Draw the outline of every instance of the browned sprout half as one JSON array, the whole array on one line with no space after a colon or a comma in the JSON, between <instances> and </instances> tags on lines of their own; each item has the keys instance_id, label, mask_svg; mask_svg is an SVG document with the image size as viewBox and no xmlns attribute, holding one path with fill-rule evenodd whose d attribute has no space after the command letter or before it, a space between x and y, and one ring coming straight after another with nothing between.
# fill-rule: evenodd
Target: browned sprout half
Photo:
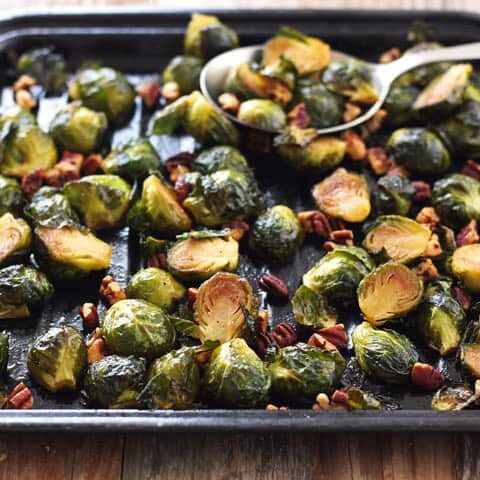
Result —
<instances>
[{"instance_id":1,"label":"browned sprout half","mask_svg":"<svg viewBox=\"0 0 480 480\"><path fill-rule=\"evenodd\" d=\"M329 176L313 187L312 194L320 210L333 217L341 219L348 222L362 222L367 218L371 210L370 196L367 182L363 176L355 173L349 172L343 168L338 168Z\"/></svg>"},{"instance_id":2,"label":"browned sprout half","mask_svg":"<svg viewBox=\"0 0 480 480\"><path fill-rule=\"evenodd\" d=\"M432 400L431 405L432 409L439 411L455 411L462 410L472 404L476 400L476 396L470 387L466 385L457 385L453 386L446 386L437 391Z\"/></svg>"},{"instance_id":3,"label":"browned sprout half","mask_svg":"<svg viewBox=\"0 0 480 480\"><path fill-rule=\"evenodd\" d=\"M365 277L360 283L358 290L358 300L360 309L368 322L375 326L379 326L383 324L388 320L402 316L413 310L420 302L423 292L423 283L416 274L405 266L394 262L390 262L382 265Z\"/></svg>"},{"instance_id":4,"label":"browned sprout half","mask_svg":"<svg viewBox=\"0 0 480 480\"><path fill-rule=\"evenodd\" d=\"M461 346L461 359L462 365L474 378L479 379L480 377L480 343L469 343Z\"/></svg>"},{"instance_id":5,"label":"browned sprout half","mask_svg":"<svg viewBox=\"0 0 480 480\"><path fill-rule=\"evenodd\" d=\"M455 250L455 251L452 257L451 268L453 275L459 279L464 284L466 288L474 293L480 293L480 244L473 244L471 245L465 245Z\"/></svg>"},{"instance_id":6,"label":"browned sprout half","mask_svg":"<svg viewBox=\"0 0 480 480\"><path fill-rule=\"evenodd\" d=\"M199 337L202 342L209 340L225 343L244 334L246 329L246 314L252 314L256 308L256 304L252 288L248 281L235 274L222 272L216 274L200 286L194 305L194 318L198 325Z\"/></svg>"}]
</instances>

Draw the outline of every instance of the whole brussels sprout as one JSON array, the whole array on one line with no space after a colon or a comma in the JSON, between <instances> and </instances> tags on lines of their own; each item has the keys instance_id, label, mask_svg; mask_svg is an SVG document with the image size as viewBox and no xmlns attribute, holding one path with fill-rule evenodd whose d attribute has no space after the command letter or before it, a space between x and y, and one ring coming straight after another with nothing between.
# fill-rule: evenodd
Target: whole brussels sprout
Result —
<instances>
[{"instance_id":1,"label":"whole brussels sprout","mask_svg":"<svg viewBox=\"0 0 480 480\"><path fill-rule=\"evenodd\" d=\"M21 265L14 265L0 269L0 319L22 318L29 317L36 309L41 308L46 301L53 295L53 287L46 277L44 273L34 268Z\"/></svg>"},{"instance_id":2,"label":"whole brussels sprout","mask_svg":"<svg viewBox=\"0 0 480 480\"><path fill-rule=\"evenodd\" d=\"M192 169L204 175L213 173L219 170L234 170L245 173L251 172L246 158L242 155L240 151L234 147L230 146L216 146L204 150L195 158L192 164Z\"/></svg>"},{"instance_id":3,"label":"whole brussels sprout","mask_svg":"<svg viewBox=\"0 0 480 480\"><path fill-rule=\"evenodd\" d=\"M171 237L177 234L191 229L191 221L189 216L178 202L176 195L172 188L155 175L150 175L143 183L141 200L137 201L128 214L127 221L128 225L135 230L144 233L153 232Z\"/></svg>"},{"instance_id":4,"label":"whole brussels sprout","mask_svg":"<svg viewBox=\"0 0 480 480\"><path fill-rule=\"evenodd\" d=\"M105 138L108 126L107 118L103 112L97 112L83 106L78 102L74 102L64 106L57 112L52 121L49 128L51 134L57 145L62 149L87 154L97 150L102 144Z\"/></svg>"},{"instance_id":5,"label":"whole brussels sprout","mask_svg":"<svg viewBox=\"0 0 480 480\"><path fill-rule=\"evenodd\" d=\"M280 262L286 261L295 255L303 240L304 234L300 223L295 214L289 207L282 205L276 205L259 216L253 225L249 237L249 246L258 257L269 259Z\"/></svg>"},{"instance_id":6,"label":"whole brussels sprout","mask_svg":"<svg viewBox=\"0 0 480 480\"><path fill-rule=\"evenodd\" d=\"M457 278L473 293L480 293L480 244L473 244L471 245L465 245L460 247L454 251L451 261L451 268L453 275Z\"/></svg>"},{"instance_id":7,"label":"whole brussels sprout","mask_svg":"<svg viewBox=\"0 0 480 480\"><path fill-rule=\"evenodd\" d=\"M411 207L413 199L416 191L411 182L406 177L399 175L386 175L378 179L376 187L372 192L372 201L376 213L380 215L391 214L401 215L403 216L407 215Z\"/></svg>"},{"instance_id":8,"label":"whole brussels sprout","mask_svg":"<svg viewBox=\"0 0 480 480\"><path fill-rule=\"evenodd\" d=\"M312 328L316 330L326 327L334 326L337 322L338 317L337 313L333 307L329 305L325 296L302 284L296 291L291 301L293 313L298 324Z\"/></svg>"},{"instance_id":9,"label":"whole brussels sprout","mask_svg":"<svg viewBox=\"0 0 480 480\"><path fill-rule=\"evenodd\" d=\"M0 215L3 215L8 212L14 215L19 215L22 213L24 202L24 197L20 185L16 179L0 176Z\"/></svg>"},{"instance_id":10,"label":"whole brussels sprout","mask_svg":"<svg viewBox=\"0 0 480 480\"><path fill-rule=\"evenodd\" d=\"M343 168L338 168L329 176L313 187L312 191L312 195L320 210L332 217L340 219L349 222L362 222L370 215L371 208L369 188L365 179L362 175L350 172Z\"/></svg>"},{"instance_id":11,"label":"whole brussels sprout","mask_svg":"<svg viewBox=\"0 0 480 480\"><path fill-rule=\"evenodd\" d=\"M203 65L201 60L195 56L187 55L179 55L172 58L166 67L163 72L162 77L164 83L171 82L175 82L179 87L182 95L187 95L194 91L199 89L199 78Z\"/></svg>"},{"instance_id":12,"label":"whole brussels sprout","mask_svg":"<svg viewBox=\"0 0 480 480\"><path fill-rule=\"evenodd\" d=\"M267 401L271 384L270 374L267 368L256 354L243 339L236 338L217 347L213 352L203 378L203 392L206 398L216 405L232 408L252 408L264 405Z\"/></svg>"},{"instance_id":13,"label":"whole brussels sprout","mask_svg":"<svg viewBox=\"0 0 480 480\"><path fill-rule=\"evenodd\" d=\"M390 90L386 98L384 106L387 112L387 120L391 125L396 126L404 125L410 122L414 119L413 105L420 92L420 89L414 86L405 85L407 86L393 86Z\"/></svg>"},{"instance_id":14,"label":"whole brussels sprout","mask_svg":"<svg viewBox=\"0 0 480 480\"><path fill-rule=\"evenodd\" d=\"M167 314L159 307L143 300L128 299L119 301L109 308L105 316L101 326L107 349L119 355L131 355L145 357L149 360L164 354L173 348L175 341L175 330Z\"/></svg>"},{"instance_id":15,"label":"whole brussels sprout","mask_svg":"<svg viewBox=\"0 0 480 480\"><path fill-rule=\"evenodd\" d=\"M198 326L199 338L203 343L209 340L217 341L224 343L245 334L247 327L247 314L255 317L257 304L251 285L247 280L231 273L219 272L201 285L198 291L194 305L194 318Z\"/></svg>"},{"instance_id":16,"label":"whole brussels sprout","mask_svg":"<svg viewBox=\"0 0 480 480\"><path fill-rule=\"evenodd\" d=\"M116 125L121 124L126 121L131 114L134 108L135 96L135 92L133 88L122 73L111 68L103 67L98 68L87 68L79 71L75 76L69 86L69 96L74 100L80 100L84 106L96 111L105 113L109 122Z\"/></svg>"},{"instance_id":17,"label":"whole brussels sprout","mask_svg":"<svg viewBox=\"0 0 480 480\"><path fill-rule=\"evenodd\" d=\"M9 335L4 332L0 332L0 375L5 375L9 358Z\"/></svg>"},{"instance_id":18,"label":"whole brussels sprout","mask_svg":"<svg viewBox=\"0 0 480 480\"><path fill-rule=\"evenodd\" d=\"M434 183L432 191L432 202L436 212L440 217L443 223L453 227L459 227L463 226L473 219L480 220L480 182L469 176L461 174L454 174L438 180Z\"/></svg>"},{"instance_id":19,"label":"whole brussels sprout","mask_svg":"<svg viewBox=\"0 0 480 480\"><path fill-rule=\"evenodd\" d=\"M241 103L237 114L237 118L239 121L249 125L252 127L269 131L277 131L282 129L286 124L286 115L282 107L271 100L265 99L251 99Z\"/></svg>"},{"instance_id":20,"label":"whole brussels sprout","mask_svg":"<svg viewBox=\"0 0 480 480\"><path fill-rule=\"evenodd\" d=\"M137 408L139 405L137 398L143 387L146 370L146 361L141 358L136 358L132 356L126 357L115 355L110 355L89 365L85 380L85 389L89 400L102 407L115 409L122 408Z\"/></svg>"},{"instance_id":21,"label":"whole brussels sprout","mask_svg":"<svg viewBox=\"0 0 480 480\"><path fill-rule=\"evenodd\" d=\"M15 218L11 213L7 213L0 217L0 266L4 266L13 263L19 263L27 256L30 251L32 236L30 227L22 218Z\"/></svg>"},{"instance_id":22,"label":"whole brussels sprout","mask_svg":"<svg viewBox=\"0 0 480 480\"><path fill-rule=\"evenodd\" d=\"M52 393L62 390L77 390L82 375L87 365L87 350L82 336L75 328L68 327L52 327L43 335L35 339L28 353L27 364L30 375L34 381Z\"/></svg>"},{"instance_id":23,"label":"whole brussels sprout","mask_svg":"<svg viewBox=\"0 0 480 480\"><path fill-rule=\"evenodd\" d=\"M342 303L345 302L350 302L356 298L356 290L361 280L374 269L375 264L369 255L361 248L352 246L348 247L339 246L320 259L318 263L303 276L303 284L315 291L326 296L329 301Z\"/></svg>"},{"instance_id":24,"label":"whole brussels sprout","mask_svg":"<svg viewBox=\"0 0 480 480\"><path fill-rule=\"evenodd\" d=\"M401 128L394 131L390 137L387 144L387 150L397 164L404 166L410 171L417 174L426 175L438 175L448 170L451 165L451 159L448 151L438 136L434 133L423 128Z\"/></svg>"},{"instance_id":25,"label":"whole brussels sprout","mask_svg":"<svg viewBox=\"0 0 480 480\"><path fill-rule=\"evenodd\" d=\"M369 227L361 245L369 252L374 255L380 255L385 254L391 259L397 262L404 263L408 263L424 254L431 237L431 231L425 226L409 218L398 215L385 215L378 217Z\"/></svg>"},{"instance_id":26,"label":"whole brussels sprout","mask_svg":"<svg viewBox=\"0 0 480 480\"><path fill-rule=\"evenodd\" d=\"M272 381L272 394L281 401L308 404L313 402L318 393L331 394L339 383L345 368L345 360L338 351L327 351L302 343L297 344L279 349L272 361L268 366Z\"/></svg>"},{"instance_id":27,"label":"whole brussels sprout","mask_svg":"<svg viewBox=\"0 0 480 480\"><path fill-rule=\"evenodd\" d=\"M367 321L376 326L381 326L388 320L405 315L414 309L419 303L422 297L423 291L423 284L419 277L411 270L402 264L393 262L389 262L380 266L363 278L358 287L358 300L360 309Z\"/></svg>"},{"instance_id":28,"label":"whole brussels sprout","mask_svg":"<svg viewBox=\"0 0 480 480\"><path fill-rule=\"evenodd\" d=\"M120 177L113 175L91 175L66 183L63 189L63 193L69 202L81 215L85 224L90 228L96 230L115 227L120 225L128 209L130 200L131 188L129 184Z\"/></svg>"},{"instance_id":29,"label":"whole brussels sprout","mask_svg":"<svg viewBox=\"0 0 480 480\"><path fill-rule=\"evenodd\" d=\"M129 280L126 291L128 298L141 299L163 308L170 310L174 307L175 302L183 298L186 292L185 288L168 272L159 268L150 267L139 271Z\"/></svg>"},{"instance_id":30,"label":"whole brussels sprout","mask_svg":"<svg viewBox=\"0 0 480 480\"><path fill-rule=\"evenodd\" d=\"M103 270L109 268L112 255L112 247L95 236L91 232L70 227L52 228L38 227L35 231L35 239L34 246L36 259L42 268L55 279L77 279L85 277L93 271Z\"/></svg>"},{"instance_id":31,"label":"whole brussels sprout","mask_svg":"<svg viewBox=\"0 0 480 480\"><path fill-rule=\"evenodd\" d=\"M158 170L161 166L161 161L155 150L148 139L142 138L132 139L127 142L117 146L110 152L104 160L104 165L108 173L114 175L118 175L132 180L137 178L146 176L150 170Z\"/></svg>"},{"instance_id":32,"label":"whole brussels sprout","mask_svg":"<svg viewBox=\"0 0 480 480\"><path fill-rule=\"evenodd\" d=\"M367 374L386 382L395 384L407 382L410 377L410 373L413 366L418 360L418 354L414 346L407 337L392 330L386 329L376 329L367 322L363 322L354 329L352 336L356 357L360 366Z\"/></svg>"},{"instance_id":33,"label":"whole brussels sprout","mask_svg":"<svg viewBox=\"0 0 480 480\"><path fill-rule=\"evenodd\" d=\"M192 408L198 396L200 389L200 369L195 360L195 349L190 347L184 347L178 350L175 350L154 361L150 367L147 376L148 381L141 394L140 400L149 408L156 409L183 409Z\"/></svg>"}]
</instances>

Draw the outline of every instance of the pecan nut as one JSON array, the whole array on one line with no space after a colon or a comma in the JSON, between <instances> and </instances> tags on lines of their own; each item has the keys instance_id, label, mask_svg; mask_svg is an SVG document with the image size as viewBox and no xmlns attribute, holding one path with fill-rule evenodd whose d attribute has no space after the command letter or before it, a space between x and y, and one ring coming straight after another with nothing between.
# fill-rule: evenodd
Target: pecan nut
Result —
<instances>
[{"instance_id":1,"label":"pecan nut","mask_svg":"<svg viewBox=\"0 0 480 480\"><path fill-rule=\"evenodd\" d=\"M431 259L427 258L422 261L416 266L414 270L417 275L422 278L424 282L428 282L434 279L438 278L439 274L437 267L433 263Z\"/></svg>"},{"instance_id":2,"label":"pecan nut","mask_svg":"<svg viewBox=\"0 0 480 480\"><path fill-rule=\"evenodd\" d=\"M32 409L34 401L33 396L29 388L22 382L17 385L14 388L7 397L6 406L7 409Z\"/></svg>"},{"instance_id":3,"label":"pecan nut","mask_svg":"<svg viewBox=\"0 0 480 480\"><path fill-rule=\"evenodd\" d=\"M93 303L84 303L80 308L80 314L82 318L84 326L87 331L93 331L97 327L99 322L99 318L97 308Z\"/></svg>"},{"instance_id":4,"label":"pecan nut","mask_svg":"<svg viewBox=\"0 0 480 480\"><path fill-rule=\"evenodd\" d=\"M388 157L384 149L379 147L373 147L368 149L367 148L366 157L368 162L376 175L382 175L386 174L389 170L391 166L391 161Z\"/></svg>"},{"instance_id":5,"label":"pecan nut","mask_svg":"<svg viewBox=\"0 0 480 480\"><path fill-rule=\"evenodd\" d=\"M464 165L461 171L461 173L465 175L470 176L480 181L480 163L476 162L472 160L468 160Z\"/></svg>"},{"instance_id":6,"label":"pecan nut","mask_svg":"<svg viewBox=\"0 0 480 480\"><path fill-rule=\"evenodd\" d=\"M83 162L83 155L71 152L65 152L62 160L53 167L45 172L45 183L50 186L58 188L62 187L66 182L79 179L80 177L80 168Z\"/></svg>"},{"instance_id":7,"label":"pecan nut","mask_svg":"<svg viewBox=\"0 0 480 480\"><path fill-rule=\"evenodd\" d=\"M119 301L127 298L125 291L121 287L115 280L111 275L106 275L102 280L99 292L103 300L110 306Z\"/></svg>"},{"instance_id":8,"label":"pecan nut","mask_svg":"<svg viewBox=\"0 0 480 480\"><path fill-rule=\"evenodd\" d=\"M33 96L28 90L23 90L23 89L15 92L15 101L21 108L25 110L30 111L36 107L37 106L37 102Z\"/></svg>"},{"instance_id":9,"label":"pecan nut","mask_svg":"<svg viewBox=\"0 0 480 480\"><path fill-rule=\"evenodd\" d=\"M393 47L386 51L381 54L379 58L379 63L386 64L398 59L401 55L401 51L398 47Z\"/></svg>"},{"instance_id":10,"label":"pecan nut","mask_svg":"<svg viewBox=\"0 0 480 480\"><path fill-rule=\"evenodd\" d=\"M443 252L443 251L438 235L434 233L431 237L424 252L423 251L423 256L427 258L434 258L440 256Z\"/></svg>"},{"instance_id":11,"label":"pecan nut","mask_svg":"<svg viewBox=\"0 0 480 480\"><path fill-rule=\"evenodd\" d=\"M388 114L386 110L384 109L380 109L367 121L366 125L368 133L374 133L378 131L382 126Z\"/></svg>"},{"instance_id":12,"label":"pecan nut","mask_svg":"<svg viewBox=\"0 0 480 480\"><path fill-rule=\"evenodd\" d=\"M148 267L152 267L159 268L166 270L168 268L167 259L167 254L162 252L155 255L150 256L147 261L147 263Z\"/></svg>"},{"instance_id":13,"label":"pecan nut","mask_svg":"<svg viewBox=\"0 0 480 480\"><path fill-rule=\"evenodd\" d=\"M104 338L103 340L101 329L97 327L90 337L86 342L87 352L87 361L89 365L103 359L106 355L106 348Z\"/></svg>"},{"instance_id":14,"label":"pecan nut","mask_svg":"<svg viewBox=\"0 0 480 480\"><path fill-rule=\"evenodd\" d=\"M145 82L139 85L137 89L137 93L142 99L146 107L150 109L156 106L159 100L161 95L161 91L160 86L158 82L151 81L149 82Z\"/></svg>"},{"instance_id":15,"label":"pecan nut","mask_svg":"<svg viewBox=\"0 0 480 480\"><path fill-rule=\"evenodd\" d=\"M307 128L310 123L311 119L304 103L298 103L287 115L289 125L295 126L299 128Z\"/></svg>"},{"instance_id":16,"label":"pecan nut","mask_svg":"<svg viewBox=\"0 0 480 480\"><path fill-rule=\"evenodd\" d=\"M472 302L472 298L470 294L463 288L458 286L454 286L452 290L453 291L453 295L454 297L464 310L468 310L471 308Z\"/></svg>"},{"instance_id":17,"label":"pecan nut","mask_svg":"<svg viewBox=\"0 0 480 480\"><path fill-rule=\"evenodd\" d=\"M320 334L318 333L313 333L309 339L308 338L307 344L326 351L337 351L337 347L332 343L325 338Z\"/></svg>"},{"instance_id":18,"label":"pecan nut","mask_svg":"<svg viewBox=\"0 0 480 480\"><path fill-rule=\"evenodd\" d=\"M102 155L98 154L89 154L83 161L81 165L81 169L83 174L88 175L92 175L100 172L104 172L105 170L103 159Z\"/></svg>"},{"instance_id":19,"label":"pecan nut","mask_svg":"<svg viewBox=\"0 0 480 480\"><path fill-rule=\"evenodd\" d=\"M352 131L347 131L343 136L343 138L346 143L346 153L352 160L357 161L363 160L366 158L367 152L366 144L359 135Z\"/></svg>"},{"instance_id":20,"label":"pecan nut","mask_svg":"<svg viewBox=\"0 0 480 480\"><path fill-rule=\"evenodd\" d=\"M413 367L410 375L412 383L421 389L430 391L438 389L442 385L444 381L444 376L439 370L428 364L416 362Z\"/></svg>"},{"instance_id":21,"label":"pecan nut","mask_svg":"<svg viewBox=\"0 0 480 480\"><path fill-rule=\"evenodd\" d=\"M195 158L194 154L190 152L181 152L169 158L166 162L166 169L169 175L170 180L175 183L178 178L182 175L187 173L190 171L190 167Z\"/></svg>"},{"instance_id":22,"label":"pecan nut","mask_svg":"<svg viewBox=\"0 0 480 480\"><path fill-rule=\"evenodd\" d=\"M345 224L341 221L330 217L318 210L300 212L297 217L305 232L313 234L323 238L330 238L333 231L345 230Z\"/></svg>"},{"instance_id":23,"label":"pecan nut","mask_svg":"<svg viewBox=\"0 0 480 480\"><path fill-rule=\"evenodd\" d=\"M185 182L183 175L177 177L174 186L174 191L178 202L181 203L186 199L191 190L191 189L190 185Z\"/></svg>"},{"instance_id":24,"label":"pecan nut","mask_svg":"<svg viewBox=\"0 0 480 480\"><path fill-rule=\"evenodd\" d=\"M297 334L295 330L291 325L286 322L283 322L273 327L271 335L275 343L281 348L295 344L297 342L298 338Z\"/></svg>"},{"instance_id":25,"label":"pecan nut","mask_svg":"<svg viewBox=\"0 0 480 480\"><path fill-rule=\"evenodd\" d=\"M267 332L268 328L269 317L269 313L267 310L263 310L258 313L258 314L256 318L256 323L258 332L262 334L268 333Z\"/></svg>"},{"instance_id":26,"label":"pecan nut","mask_svg":"<svg viewBox=\"0 0 480 480\"><path fill-rule=\"evenodd\" d=\"M323 393L319 393L315 398L315 402L312 407L313 410L329 410L330 408L330 400L327 394Z\"/></svg>"},{"instance_id":27,"label":"pecan nut","mask_svg":"<svg viewBox=\"0 0 480 480\"><path fill-rule=\"evenodd\" d=\"M218 102L222 109L223 110L230 113L235 114L237 113L241 102L235 94L226 92L222 94L218 97Z\"/></svg>"},{"instance_id":28,"label":"pecan nut","mask_svg":"<svg viewBox=\"0 0 480 480\"><path fill-rule=\"evenodd\" d=\"M244 236L248 234L250 227L248 223L244 221L240 220L236 220L226 224L222 225L222 228L231 230L229 234L232 238L238 242L240 242Z\"/></svg>"},{"instance_id":29,"label":"pecan nut","mask_svg":"<svg viewBox=\"0 0 480 480\"><path fill-rule=\"evenodd\" d=\"M421 224L427 226L432 229L440 223L440 219L438 215L433 207L423 207L419 212L416 217L416 221Z\"/></svg>"},{"instance_id":30,"label":"pecan nut","mask_svg":"<svg viewBox=\"0 0 480 480\"><path fill-rule=\"evenodd\" d=\"M259 287L266 292L276 297L286 299L289 295L289 291L288 287L283 280L276 276L270 274L266 274L261 277L258 283Z\"/></svg>"},{"instance_id":31,"label":"pecan nut","mask_svg":"<svg viewBox=\"0 0 480 480\"><path fill-rule=\"evenodd\" d=\"M318 330L318 333L329 342L337 347L345 347L348 343L348 336L344 324L340 323L333 326L327 327L322 328Z\"/></svg>"},{"instance_id":32,"label":"pecan nut","mask_svg":"<svg viewBox=\"0 0 480 480\"><path fill-rule=\"evenodd\" d=\"M267 410L272 411L284 410L288 410L288 407L284 406L281 406L279 407L273 404L266 404L268 405L264 408Z\"/></svg>"},{"instance_id":33,"label":"pecan nut","mask_svg":"<svg viewBox=\"0 0 480 480\"><path fill-rule=\"evenodd\" d=\"M272 335L269 331L264 333L258 333L255 345L255 350L259 357L263 359L265 356L268 348L271 344L275 343Z\"/></svg>"},{"instance_id":34,"label":"pecan nut","mask_svg":"<svg viewBox=\"0 0 480 480\"><path fill-rule=\"evenodd\" d=\"M345 102L345 109L343 115L343 119L345 123L347 123L353 120L358 117L361 113L362 112L361 108L357 105L353 103L349 102Z\"/></svg>"},{"instance_id":35,"label":"pecan nut","mask_svg":"<svg viewBox=\"0 0 480 480\"><path fill-rule=\"evenodd\" d=\"M330 240L337 244L346 245L350 246L353 245L353 241L354 237L353 231L348 229L343 229L341 230L336 230L331 232L330 236Z\"/></svg>"},{"instance_id":36,"label":"pecan nut","mask_svg":"<svg viewBox=\"0 0 480 480\"><path fill-rule=\"evenodd\" d=\"M164 84L161 89L161 94L165 100L169 103L174 101L181 96L181 92L180 87L177 82L171 81Z\"/></svg>"},{"instance_id":37,"label":"pecan nut","mask_svg":"<svg viewBox=\"0 0 480 480\"><path fill-rule=\"evenodd\" d=\"M21 182L21 186L22 190L26 197L30 199L43 185L45 178L45 170L42 168L38 168L29 172L23 176Z\"/></svg>"},{"instance_id":38,"label":"pecan nut","mask_svg":"<svg viewBox=\"0 0 480 480\"><path fill-rule=\"evenodd\" d=\"M414 202L422 202L430 199L431 197L431 189L429 184L423 181L412 181L412 185L415 189L415 193L413 199Z\"/></svg>"},{"instance_id":39,"label":"pecan nut","mask_svg":"<svg viewBox=\"0 0 480 480\"><path fill-rule=\"evenodd\" d=\"M456 243L458 247L465 245L469 245L473 244L478 243L480 238L478 233L477 222L476 220L471 220L467 225L460 230L456 237Z\"/></svg>"},{"instance_id":40,"label":"pecan nut","mask_svg":"<svg viewBox=\"0 0 480 480\"><path fill-rule=\"evenodd\" d=\"M20 90L27 90L31 88L33 86L37 84L37 80L33 77L28 75L22 74L15 82L13 85L13 90L15 93Z\"/></svg>"}]
</instances>

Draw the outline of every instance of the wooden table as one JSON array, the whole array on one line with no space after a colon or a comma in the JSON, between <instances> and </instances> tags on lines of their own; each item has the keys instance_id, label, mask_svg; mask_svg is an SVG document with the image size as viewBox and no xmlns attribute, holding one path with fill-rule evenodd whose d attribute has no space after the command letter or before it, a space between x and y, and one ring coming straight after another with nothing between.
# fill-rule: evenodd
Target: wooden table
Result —
<instances>
[{"instance_id":1,"label":"wooden table","mask_svg":"<svg viewBox=\"0 0 480 480\"><path fill-rule=\"evenodd\" d=\"M113 434L0 434L0 479L37 480L78 479L100 480L119 479L176 479L269 480L325 479L332 480L361 479L409 480L480 479L480 434L423 433L347 434L282 434L270 435L248 434ZM92 8L101 4L156 7L206 8L252 7L367 8L429 8L480 11L480 0L278 0L273 3L269 0L184 0L174 3L163 0L138 1L118 0L0 0L2 14L9 8L85 5Z\"/></svg>"}]
</instances>

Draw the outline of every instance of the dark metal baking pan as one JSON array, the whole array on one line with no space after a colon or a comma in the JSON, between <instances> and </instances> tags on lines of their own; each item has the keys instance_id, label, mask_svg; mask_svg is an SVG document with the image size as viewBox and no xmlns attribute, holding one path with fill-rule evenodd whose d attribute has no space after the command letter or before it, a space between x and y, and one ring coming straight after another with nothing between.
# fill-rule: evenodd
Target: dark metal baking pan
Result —
<instances>
[{"instance_id":1,"label":"dark metal baking pan","mask_svg":"<svg viewBox=\"0 0 480 480\"><path fill-rule=\"evenodd\" d=\"M54 324L72 325L82 329L77 307L85 301L97 301L98 277L76 284L59 286L51 302L38 317L23 321L6 321L3 325L11 334L11 354L8 371L13 382L23 380L33 389L36 409L28 411L0 410L0 430L73 430L77 431L108 430L210 431L283 430L311 431L368 430L480 430L480 416L478 411L443 413L431 411L429 407L431 395L379 385L370 385L377 393L386 394L401 406L402 410L373 412L319 412L293 409L285 412L258 410L139 411L135 410L110 411L89 409L79 394L51 395L30 383L25 364L25 355L32 338ZM189 18L189 12L107 10L89 14L82 11L12 16L0 20L0 78L3 104L11 101L12 59L20 52L39 45L54 45L65 54L73 71L86 59L96 59L127 72L134 83L161 71L169 58L179 53L185 27ZM404 47L406 34L413 20L424 20L437 27L439 40L447 44L480 40L480 17L472 14L415 11L407 12L289 10L281 11L231 11L214 12L238 32L243 45L262 42L285 24L325 39L336 48L373 61L380 52L392 46ZM295 180L272 160L250 156L268 204L287 203L296 210L312 208L309 192L311 180ZM256 285L259 277L267 269L285 279L292 291L299 285L302 274L322 256L318 243L308 242L289 265L278 267L259 265L243 254L239 272ZM111 271L121 283L125 284L131 274L142 266L137 237L126 228L118 232L105 232L102 237L114 244L114 257ZM164 160L179 151L195 148L193 140L185 136L157 138L154 143ZM138 102L136 113L129 125L114 133L112 143L143 132L149 116ZM263 307L271 308L274 322L293 320L288 305L271 305L261 296ZM66 98L40 100L39 122L46 125L54 107ZM453 358L443 364L452 380L458 379ZM419 345L422 358L434 364L439 359ZM351 327L359 320L354 313L341 319Z\"/></svg>"}]
</instances>

